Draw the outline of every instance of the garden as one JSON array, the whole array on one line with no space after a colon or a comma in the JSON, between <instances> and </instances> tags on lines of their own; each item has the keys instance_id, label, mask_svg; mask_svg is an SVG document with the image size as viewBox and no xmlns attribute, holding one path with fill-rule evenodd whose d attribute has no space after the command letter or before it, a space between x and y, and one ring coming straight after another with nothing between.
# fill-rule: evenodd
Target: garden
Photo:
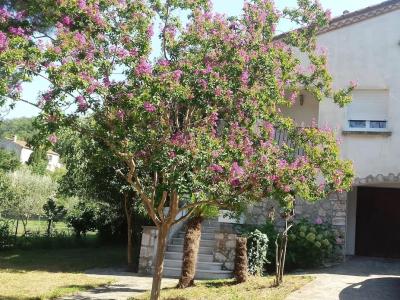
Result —
<instances>
[{"instance_id":1,"label":"garden","mask_svg":"<svg viewBox=\"0 0 400 300\"><path fill-rule=\"evenodd\" d=\"M85 268L114 265L121 259L119 249L102 250L108 245L125 245L124 263L128 270L137 271L142 225L154 225L157 229L157 245L155 252L151 292L143 297L154 300L171 297L195 298L204 293L214 297L253 298L257 288L265 299L279 299L308 282L308 277L284 276L286 269L318 265L334 257L339 249L335 242L337 235L326 223L295 219L296 199L313 202L326 198L330 193L349 190L353 179L352 163L341 158L335 134L331 129L315 127L299 128L291 117L284 115L281 108L293 106L302 92L307 91L319 102L328 97L341 107L351 101L352 83L340 90L333 90L326 55L316 45L316 34L329 23L330 12L324 10L317 1L299 0L296 8L277 9L272 1L254 0L245 3L241 16L231 17L215 13L209 0L128 1L120 0L47 0L9 1L0 1L0 98L2 106L13 109L17 102L34 107L38 112L32 123L35 129L27 140L34 151L26 165L21 165L6 153L1 154L6 162L0 175L1 236L1 268L8 283L7 296L24 299L23 293L37 293L37 297L46 298L107 283L86 278L77 286L72 282ZM242 235L236 241L234 280L195 283L196 261L200 246L201 224L204 219L217 216L222 208L238 218L249 205L273 199L279 208L278 220L266 220L266 225L259 228L242 228ZM182 271L177 289L161 290L165 252L171 227L186 223L183 247ZM40 276L51 285L38 292L19 289L16 268L23 264L21 275ZM53 173L46 171L46 153L50 149L59 153L65 168ZM35 98L26 99L25 87L39 78L46 83ZM276 26L284 18L300 29L278 36ZM46 268L54 268L56 275L69 274L59 280L49 281ZM297 49L307 60L306 69L293 50ZM277 131L285 133L284 141L274 138ZM47 225L44 232L39 221L31 221L40 217ZM158 52L154 48L154 39L158 39ZM268 273L274 277L260 277Z\"/></svg>"}]
</instances>

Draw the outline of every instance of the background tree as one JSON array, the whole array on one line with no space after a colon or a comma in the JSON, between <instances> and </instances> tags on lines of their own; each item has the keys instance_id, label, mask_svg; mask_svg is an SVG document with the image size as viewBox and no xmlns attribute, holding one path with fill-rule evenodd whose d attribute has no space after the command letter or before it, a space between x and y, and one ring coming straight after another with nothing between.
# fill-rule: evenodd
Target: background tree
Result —
<instances>
[{"instance_id":1,"label":"background tree","mask_svg":"<svg viewBox=\"0 0 400 300\"><path fill-rule=\"evenodd\" d=\"M28 167L29 166L33 173L40 175L45 175L45 174L47 170L48 163L47 152L46 150L40 147L35 147L29 158L27 162Z\"/></svg>"},{"instance_id":2,"label":"background tree","mask_svg":"<svg viewBox=\"0 0 400 300\"><path fill-rule=\"evenodd\" d=\"M2 172L6 172L13 171L20 166L20 162L15 153L14 152L10 152L4 149L1 149L0 147L0 169Z\"/></svg>"},{"instance_id":3,"label":"background tree","mask_svg":"<svg viewBox=\"0 0 400 300\"><path fill-rule=\"evenodd\" d=\"M16 217L22 222L24 229L24 234L27 234L27 224L30 217L34 215L38 215L42 214L42 208L48 198L54 196L57 189L57 185L50 177L33 174L28 168L21 168L7 175L10 181L10 188L11 194L7 201L7 206L6 211L7 213Z\"/></svg>"},{"instance_id":4,"label":"background tree","mask_svg":"<svg viewBox=\"0 0 400 300\"><path fill-rule=\"evenodd\" d=\"M63 219L67 212L63 205L58 205L54 199L55 198L49 198L45 204L43 206L44 215L46 216L47 220L47 235L51 237L51 230L54 223L62 219Z\"/></svg>"},{"instance_id":5,"label":"background tree","mask_svg":"<svg viewBox=\"0 0 400 300\"><path fill-rule=\"evenodd\" d=\"M57 150L61 155L68 169L65 175L60 182L60 193L66 195L73 195L85 199L91 199L103 205L102 208L106 209L107 221L102 220L97 221L99 231L101 236L107 235L107 239L119 240L123 235L127 237L127 257L128 269L136 271L138 263L141 235L141 226L150 224L149 220L145 217L145 213L140 201L136 195L129 186L121 174L126 171L126 166L113 156L104 144L95 142L94 140L80 137L80 135L70 130L65 130L60 135L60 141L57 145Z\"/></svg>"},{"instance_id":6,"label":"background tree","mask_svg":"<svg viewBox=\"0 0 400 300\"><path fill-rule=\"evenodd\" d=\"M33 127L33 118L17 118L13 119L8 119L0 121L0 138L12 138L15 136L17 136L19 140L29 141L37 130Z\"/></svg>"},{"instance_id":7,"label":"background tree","mask_svg":"<svg viewBox=\"0 0 400 300\"><path fill-rule=\"evenodd\" d=\"M326 68L326 57L316 51L316 32L328 23L327 14L315 1L299 0L295 10L277 11L272 1L256 0L245 3L242 15L236 19L213 13L210 1L126 1L106 0L99 2L62 0L48 1L58 21L53 34L44 41L35 24L35 14L24 16L13 10L2 13L0 56L1 67L0 90L3 101L23 101L41 109L41 134L48 137L48 145L57 142L57 130L66 126L105 145L126 167L125 179L139 196L148 214L158 229L158 241L151 299L159 299L166 239L171 226L190 217L199 206L211 205L235 210L264 197L278 197L282 193L294 192L301 197L324 197L328 191L345 189L351 178L349 162L340 160L334 135L321 130L297 130L292 120L280 114L280 106L292 106L300 90L309 90L318 101L330 96L339 106L349 103L351 87L334 93L331 88L331 78ZM38 103L21 98L21 83L38 76L48 81L49 89L42 92ZM162 57L150 62L154 20L161 20ZM275 30L281 18L289 19L303 27L277 40ZM273 139L274 128L286 131L292 142L279 145ZM308 60L305 70L292 48L297 48ZM184 10L189 14L186 26L182 26L179 17ZM293 176L290 181L275 175L280 172ZM305 149L304 157L295 156L299 147ZM93 123L79 117L90 113ZM322 188L318 178L325 178Z\"/></svg>"}]
</instances>

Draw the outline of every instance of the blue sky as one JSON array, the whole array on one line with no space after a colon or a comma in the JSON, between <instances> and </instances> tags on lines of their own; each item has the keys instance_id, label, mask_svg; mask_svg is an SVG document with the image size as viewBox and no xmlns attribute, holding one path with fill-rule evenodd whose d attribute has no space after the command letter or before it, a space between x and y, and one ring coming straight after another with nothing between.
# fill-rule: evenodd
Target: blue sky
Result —
<instances>
[{"instance_id":1,"label":"blue sky","mask_svg":"<svg viewBox=\"0 0 400 300\"><path fill-rule=\"evenodd\" d=\"M331 9L333 16L338 16L342 14L344 10L348 10L351 12L365 7L383 2L383 0L320 0L320 1L325 9ZM239 15L243 4L243 0L213 0L215 10L228 15ZM2 113L2 116L8 119L13 118L34 116L38 114L38 110L24 103L17 103L16 107L11 111L6 114ZM29 100L34 100L38 94L38 92L46 89L47 83L43 80L36 79L33 83L24 86L23 98ZM295 7L297 0L276 0L276 4L280 10L286 7ZM289 24L282 23L278 30L282 31L286 31L291 29Z\"/></svg>"}]
</instances>

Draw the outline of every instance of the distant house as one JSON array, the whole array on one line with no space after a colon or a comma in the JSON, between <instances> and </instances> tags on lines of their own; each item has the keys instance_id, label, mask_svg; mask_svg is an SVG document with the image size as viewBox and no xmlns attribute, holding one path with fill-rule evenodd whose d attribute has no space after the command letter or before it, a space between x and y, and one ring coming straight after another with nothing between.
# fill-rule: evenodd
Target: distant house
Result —
<instances>
[{"instance_id":1,"label":"distant house","mask_svg":"<svg viewBox=\"0 0 400 300\"><path fill-rule=\"evenodd\" d=\"M16 135L12 140L7 138L0 140L0 148L10 151L14 152L17 156L21 163L26 163L29 159L30 155L32 154L33 150L28 146L26 141L18 140ZM49 150L47 153L48 164L46 168L50 171L54 171L56 169L61 167L60 158L59 154L53 151Z\"/></svg>"}]
</instances>

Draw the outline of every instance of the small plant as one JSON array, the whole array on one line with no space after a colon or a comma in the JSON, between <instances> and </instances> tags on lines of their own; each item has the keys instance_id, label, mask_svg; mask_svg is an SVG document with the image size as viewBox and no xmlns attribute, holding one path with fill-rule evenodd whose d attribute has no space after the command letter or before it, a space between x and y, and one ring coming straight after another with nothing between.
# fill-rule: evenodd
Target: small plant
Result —
<instances>
[{"instance_id":1,"label":"small plant","mask_svg":"<svg viewBox=\"0 0 400 300\"><path fill-rule=\"evenodd\" d=\"M63 205L58 205L54 199L53 198L49 198L45 204L43 206L43 210L47 219L47 229L46 231L48 236L52 235L51 234L51 230L54 225L54 223L60 220L64 217L67 212Z\"/></svg>"},{"instance_id":2,"label":"small plant","mask_svg":"<svg viewBox=\"0 0 400 300\"><path fill-rule=\"evenodd\" d=\"M269 240L267 235L256 229L248 235L247 240L248 240L247 244L248 250L249 273L252 275L258 275L256 276L262 275L265 263L267 263L268 244Z\"/></svg>"}]
</instances>

